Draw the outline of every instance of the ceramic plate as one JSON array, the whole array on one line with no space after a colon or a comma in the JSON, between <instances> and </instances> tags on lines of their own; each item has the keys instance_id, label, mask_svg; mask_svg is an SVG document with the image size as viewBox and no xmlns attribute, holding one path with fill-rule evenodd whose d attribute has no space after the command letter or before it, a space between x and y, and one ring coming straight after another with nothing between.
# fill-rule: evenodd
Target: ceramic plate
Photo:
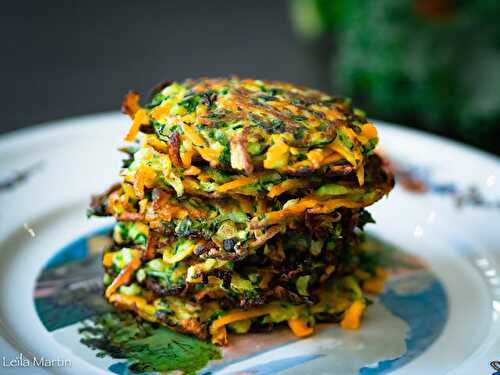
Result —
<instances>
[{"instance_id":1,"label":"ceramic plate","mask_svg":"<svg viewBox=\"0 0 500 375\"><path fill-rule=\"evenodd\" d=\"M445 374L492 374L500 359L500 162L494 156L426 134L380 123L381 151L390 159L398 177L398 184L391 195L370 209L378 224L367 227L369 244L379 251L390 275L385 290L368 309L360 331L344 331L333 325L322 325L313 337L296 341L287 331L237 337L223 352L223 359L209 362L199 373L206 374ZM95 356L98 352L83 344L81 330L91 317L105 313L109 308L102 299L98 245L113 221L105 219L87 219L86 210L91 194L101 192L117 180L122 156L117 150L130 122L124 115L110 113L65 120L4 135L0 139L0 347L0 373L54 373L69 374L128 373L131 360L126 354L117 357Z\"/></svg>"}]
</instances>

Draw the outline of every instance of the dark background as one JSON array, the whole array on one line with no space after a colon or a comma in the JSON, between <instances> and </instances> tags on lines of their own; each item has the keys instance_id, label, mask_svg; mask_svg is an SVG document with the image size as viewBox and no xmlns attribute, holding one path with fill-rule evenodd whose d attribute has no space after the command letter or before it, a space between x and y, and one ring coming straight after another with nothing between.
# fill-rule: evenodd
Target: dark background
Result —
<instances>
[{"instance_id":1,"label":"dark background","mask_svg":"<svg viewBox=\"0 0 500 375\"><path fill-rule=\"evenodd\" d=\"M144 94L155 84L163 80L178 80L190 77L234 74L251 78L267 78L304 84L328 90L327 65L317 58L318 50L310 51L294 33L290 21L288 5L285 0L260 1L67 1L29 1L4 3L0 18L0 33L2 40L2 51L0 60L2 117L0 133L64 117L118 109L122 98L130 88Z\"/></svg>"}]
</instances>

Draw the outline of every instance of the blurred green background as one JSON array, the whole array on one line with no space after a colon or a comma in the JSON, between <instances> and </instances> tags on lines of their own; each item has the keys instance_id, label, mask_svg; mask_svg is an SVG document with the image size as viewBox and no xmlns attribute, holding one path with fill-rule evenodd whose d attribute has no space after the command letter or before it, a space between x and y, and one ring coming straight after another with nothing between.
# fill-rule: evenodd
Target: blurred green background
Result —
<instances>
[{"instance_id":1,"label":"blurred green background","mask_svg":"<svg viewBox=\"0 0 500 375\"><path fill-rule=\"evenodd\" d=\"M182 80L189 77L238 75L242 77L288 81L349 97L371 117L428 130L500 154L500 0L455 1L449 0L275 0L271 1L213 0L206 2L195 0L151 0L139 2L133 0L79 1L53 0L49 3L34 0L6 2L0 13L0 32L2 44L0 102L5 103L0 124L0 138L5 132L60 118L119 109L122 97L130 88L146 94L151 87L164 80Z\"/></svg>"},{"instance_id":2,"label":"blurred green background","mask_svg":"<svg viewBox=\"0 0 500 375\"><path fill-rule=\"evenodd\" d=\"M331 91L353 98L355 104L366 110L371 117L417 127L466 142L500 155L500 1L494 0L462 1L440 0L291 0L292 21L296 31L310 48L316 51L317 58L324 61Z\"/></svg>"}]
</instances>

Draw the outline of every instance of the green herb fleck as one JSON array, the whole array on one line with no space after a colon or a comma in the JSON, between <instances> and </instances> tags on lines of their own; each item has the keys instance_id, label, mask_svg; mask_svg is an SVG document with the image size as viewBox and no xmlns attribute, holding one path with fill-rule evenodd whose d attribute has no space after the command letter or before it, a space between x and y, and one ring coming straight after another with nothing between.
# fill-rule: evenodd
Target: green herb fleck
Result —
<instances>
[{"instance_id":1,"label":"green herb fleck","mask_svg":"<svg viewBox=\"0 0 500 375\"><path fill-rule=\"evenodd\" d=\"M147 109L151 109L159 105L165 100L169 97L159 93L158 93L152 98L150 102L145 105L145 106Z\"/></svg>"},{"instance_id":2,"label":"green herb fleck","mask_svg":"<svg viewBox=\"0 0 500 375\"><path fill-rule=\"evenodd\" d=\"M378 138L372 138L374 139L370 139L366 145L363 145L362 150L363 154L366 156L367 156L373 153L373 151L377 145L378 143Z\"/></svg>"},{"instance_id":3,"label":"green herb fleck","mask_svg":"<svg viewBox=\"0 0 500 375\"><path fill-rule=\"evenodd\" d=\"M351 139L344 133L339 129L337 129L337 136L338 138L347 148L352 149L354 145Z\"/></svg>"},{"instance_id":4,"label":"green herb fleck","mask_svg":"<svg viewBox=\"0 0 500 375\"><path fill-rule=\"evenodd\" d=\"M225 144L223 149L220 155L219 156L219 161L224 165L230 165L230 159L231 157L229 144Z\"/></svg>"},{"instance_id":5,"label":"green herb fleck","mask_svg":"<svg viewBox=\"0 0 500 375\"><path fill-rule=\"evenodd\" d=\"M300 115L294 115L293 114L292 119L297 122L301 122L306 120L308 119L304 116Z\"/></svg>"},{"instance_id":6,"label":"green herb fleck","mask_svg":"<svg viewBox=\"0 0 500 375\"><path fill-rule=\"evenodd\" d=\"M186 109L187 113L191 113L195 111L196 108L200 102L201 99L199 95L189 95L179 102L178 105Z\"/></svg>"},{"instance_id":7,"label":"green herb fleck","mask_svg":"<svg viewBox=\"0 0 500 375\"><path fill-rule=\"evenodd\" d=\"M297 279L296 283L296 287L299 294L303 296L307 296L309 295L307 289L308 289L308 285L311 277L310 275L305 275L307 276L301 276Z\"/></svg>"}]
</instances>

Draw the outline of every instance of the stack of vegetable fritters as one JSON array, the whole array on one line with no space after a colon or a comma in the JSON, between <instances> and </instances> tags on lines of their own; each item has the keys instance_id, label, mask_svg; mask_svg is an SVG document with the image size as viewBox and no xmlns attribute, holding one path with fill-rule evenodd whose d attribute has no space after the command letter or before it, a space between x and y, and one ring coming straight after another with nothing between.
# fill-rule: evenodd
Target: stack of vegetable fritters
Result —
<instances>
[{"instance_id":1,"label":"stack of vegetable fritters","mask_svg":"<svg viewBox=\"0 0 500 375\"><path fill-rule=\"evenodd\" d=\"M96 215L113 215L117 220L113 234L114 245L104 253L106 298L119 308L133 311L141 317L222 345L227 344L228 331L239 333L267 330L285 322L297 336L310 335L317 321L335 321L345 328L357 328L367 302L363 292L378 292L383 286L384 273L360 244L360 232L371 217L364 209L389 192L393 185L393 178L384 168L382 160L372 152L378 141L376 130L361 111L352 108L348 100L332 97L321 92L285 83L232 78L190 80L180 83L165 83L156 88L142 108L137 93L128 93L122 108L134 120L125 140L134 142L141 132L141 141L123 150L129 154L121 173L123 180L103 195L93 199L92 212Z\"/></svg>"}]
</instances>

